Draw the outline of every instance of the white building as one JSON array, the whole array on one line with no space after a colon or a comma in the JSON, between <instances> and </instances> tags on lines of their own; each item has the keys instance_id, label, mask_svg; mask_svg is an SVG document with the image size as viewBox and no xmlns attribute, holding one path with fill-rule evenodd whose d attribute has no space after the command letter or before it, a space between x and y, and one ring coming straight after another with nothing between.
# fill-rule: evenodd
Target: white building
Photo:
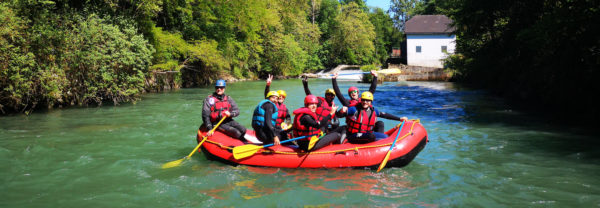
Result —
<instances>
[{"instance_id":1,"label":"white building","mask_svg":"<svg viewBox=\"0 0 600 208\"><path fill-rule=\"evenodd\" d=\"M405 23L406 44L407 44L406 52L407 60L407 65L443 68L443 63L442 59L446 58L448 54L451 54L455 52L456 37L453 33L455 29L451 26L452 20L443 15L418 15L413 17Z\"/></svg>"}]
</instances>

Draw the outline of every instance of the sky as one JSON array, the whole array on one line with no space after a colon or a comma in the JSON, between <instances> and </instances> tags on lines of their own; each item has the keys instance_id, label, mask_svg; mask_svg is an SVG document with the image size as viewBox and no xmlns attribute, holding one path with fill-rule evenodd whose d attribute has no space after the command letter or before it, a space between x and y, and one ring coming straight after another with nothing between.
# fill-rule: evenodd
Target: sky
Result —
<instances>
[{"instance_id":1,"label":"sky","mask_svg":"<svg viewBox=\"0 0 600 208\"><path fill-rule=\"evenodd\" d=\"M385 12L386 11L389 9L390 4L390 0L366 0L367 7L368 6L370 6L382 8Z\"/></svg>"}]
</instances>

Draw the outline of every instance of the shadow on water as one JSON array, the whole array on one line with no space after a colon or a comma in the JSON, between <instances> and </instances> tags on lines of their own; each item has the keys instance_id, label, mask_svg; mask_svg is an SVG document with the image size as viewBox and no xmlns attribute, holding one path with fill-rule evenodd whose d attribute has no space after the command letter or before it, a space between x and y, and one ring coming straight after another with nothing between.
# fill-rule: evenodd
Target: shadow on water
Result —
<instances>
[{"instance_id":1,"label":"shadow on water","mask_svg":"<svg viewBox=\"0 0 600 208\"><path fill-rule=\"evenodd\" d=\"M535 114L522 112L517 110L502 99L489 94L484 91L472 90L453 83L422 82L409 82L404 84L388 83L378 86L375 96L374 105L381 110L397 115L412 118L420 118L426 125L445 123L444 128L454 128L458 131L464 131L465 135L471 132L478 132L478 128L486 129L497 128L489 132L483 133L493 139L504 140L508 138L519 143L521 150L514 151L544 151L557 157L572 155L581 159L600 159L600 152L596 150L600 143L598 139L599 134L596 130L578 126L571 126L560 123L549 121L546 117ZM516 133L519 138L509 138Z\"/></svg>"}]
</instances>

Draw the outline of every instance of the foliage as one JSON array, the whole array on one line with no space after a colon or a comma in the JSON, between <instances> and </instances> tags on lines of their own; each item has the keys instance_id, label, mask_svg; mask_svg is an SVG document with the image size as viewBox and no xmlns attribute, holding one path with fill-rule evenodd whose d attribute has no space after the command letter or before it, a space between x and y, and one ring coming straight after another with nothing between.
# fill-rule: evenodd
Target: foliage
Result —
<instances>
[{"instance_id":1,"label":"foliage","mask_svg":"<svg viewBox=\"0 0 600 208\"><path fill-rule=\"evenodd\" d=\"M43 106L85 105L110 101L115 102L134 101L153 77L153 71L180 71L174 79L183 81L183 86L204 85L224 76L232 75L239 79L263 77L268 73L287 76L295 76L305 72L312 72L341 64L368 64L384 62L392 45L399 42L400 32L390 27L391 19L381 9L369 14L364 0L294 0L290 1L272 0L149 0L46 0L42 1L12 0L1 4L0 57L1 76L0 81L0 110L28 110Z\"/></svg>"},{"instance_id":2,"label":"foliage","mask_svg":"<svg viewBox=\"0 0 600 208\"><path fill-rule=\"evenodd\" d=\"M389 58L389 54L392 50L392 47L400 47L401 42L402 38L402 32L395 27L393 22L391 18L380 8L376 8L373 12L369 14L369 21L373 24L376 36L374 41L375 51L375 62L381 64L385 64L387 59Z\"/></svg>"},{"instance_id":3,"label":"foliage","mask_svg":"<svg viewBox=\"0 0 600 208\"><path fill-rule=\"evenodd\" d=\"M25 109L30 104L35 102L35 90L34 86L35 68L34 54L29 51L29 46L27 34L28 25L27 21L17 16L13 9L9 8L6 4L0 2L0 111L4 112L3 108Z\"/></svg>"},{"instance_id":4,"label":"foliage","mask_svg":"<svg viewBox=\"0 0 600 208\"><path fill-rule=\"evenodd\" d=\"M368 64L374 61L374 49L373 41L375 38L374 28L367 15L353 1L347 5L342 6L342 13L335 18L336 25L333 29L330 40L331 44L331 54L330 58L336 63L359 64Z\"/></svg>"},{"instance_id":5,"label":"foliage","mask_svg":"<svg viewBox=\"0 0 600 208\"><path fill-rule=\"evenodd\" d=\"M521 102L529 103L533 106L542 106L556 113L579 117L596 118L600 113L597 102L593 95L599 94L600 90L594 79L598 77L600 65L600 42L598 41L600 24L600 2L592 0L564 0L552 1L548 0L528 1L490 1L484 2L469 0L459 0L450 15L455 21L458 37L457 50L463 57L452 62L457 70L457 79L491 89Z\"/></svg>"},{"instance_id":6,"label":"foliage","mask_svg":"<svg viewBox=\"0 0 600 208\"><path fill-rule=\"evenodd\" d=\"M360 67L361 71L366 72L370 72L372 70L376 70L380 68L373 64L368 64L370 65L364 65ZM370 74L363 74L362 78L362 82L366 83L370 83L373 79L373 76Z\"/></svg>"}]
</instances>

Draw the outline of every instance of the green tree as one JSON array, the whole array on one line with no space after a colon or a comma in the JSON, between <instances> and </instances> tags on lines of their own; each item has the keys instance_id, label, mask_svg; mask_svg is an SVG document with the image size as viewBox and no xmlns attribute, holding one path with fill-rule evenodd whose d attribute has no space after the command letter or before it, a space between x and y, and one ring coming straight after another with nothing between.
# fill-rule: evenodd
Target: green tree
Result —
<instances>
[{"instance_id":1,"label":"green tree","mask_svg":"<svg viewBox=\"0 0 600 208\"><path fill-rule=\"evenodd\" d=\"M0 112L5 113L4 108L19 110L26 110L35 107L30 104L37 103L35 91L36 87L35 82L37 78L34 58L34 54L30 52L29 40L27 31L29 22L17 16L13 9L9 8L6 3L0 3Z\"/></svg>"},{"instance_id":2,"label":"green tree","mask_svg":"<svg viewBox=\"0 0 600 208\"><path fill-rule=\"evenodd\" d=\"M600 65L598 49L600 45L598 38L600 34L596 28L600 28L600 2L591 0L566 0L552 1L548 0L532 1L490 1L484 2L469 0L456 1L456 8L450 10L457 29L457 50L460 54L452 58L452 65L457 71L456 79L489 89L523 103L528 103L536 108L543 107L558 115L596 119L600 112L597 107L598 103L593 95L599 94L600 90L593 78L598 76Z\"/></svg>"},{"instance_id":3,"label":"green tree","mask_svg":"<svg viewBox=\"0 0 600 208\"><path fill-rule=\"evenodd\" d=\"M373 41L375 37L374 27L369 20L368 15L355 4L352 2L347 5L342 6L342 13L335 18L336 25L333 29L330 40L331 48L330 58L334 63L361 64L368 64L374 61L374 49Z\"/></svg>"},{"instance_id":4,"label":"green tree","mask_svg":"<svg viewBox=\"0 0 600 208\"><path fill-rule=\"evenodd\" d=\"M392 17L395 23L395 25L398 29L403 31L406 21L407 21L413 16L417 14L417 8L421 6L421 1L417 0L391 0L390 11L393 15Z\"/></svg>"},{"instance_id":5,"label":"green tree","mask_svg":"<svg viewBox=\"0 0 600 208\"><path fill-rule=\"evenodd\" d=\"M373 24L376 36L374 41L375 51L375 58L378 63L385 63L393 47L400 47L400 43L402 40L402 32L397 29L394 25L393 21L389 15L384 12L381 8L376 8L373 12L369 14L369 21Z\"/></svg>"}]
</instances>

